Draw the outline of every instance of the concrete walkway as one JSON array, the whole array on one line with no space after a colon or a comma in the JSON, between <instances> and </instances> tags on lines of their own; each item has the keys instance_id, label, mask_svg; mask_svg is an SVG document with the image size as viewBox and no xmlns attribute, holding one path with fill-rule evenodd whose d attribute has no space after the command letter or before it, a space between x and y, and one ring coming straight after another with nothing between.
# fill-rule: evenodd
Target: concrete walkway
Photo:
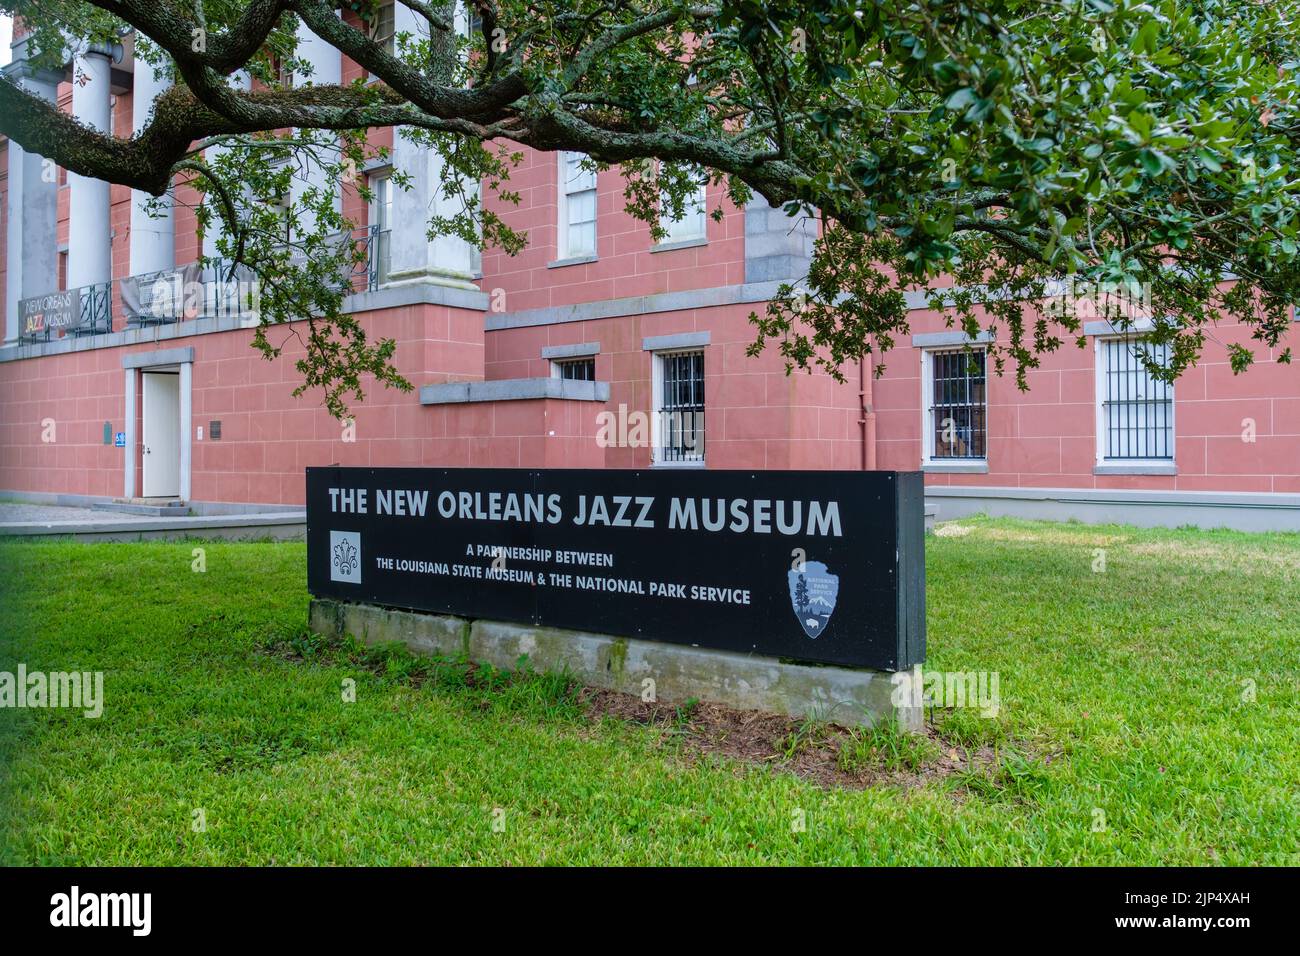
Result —
<instances>
[{"instance_id":1,"label":"concrete walkway","mask_svg":"<svg viewBox=\"0 0 1300 956\"><path fill-rule=\"evenodd\" d=\"M135 515L90 508L8 502L0 502L0 536L43 537L70 536L80 540L122 541L199 538L301 540L305 535L305 512L301 510L230 515L163 517Z\"/></svg>"}]
</instances>

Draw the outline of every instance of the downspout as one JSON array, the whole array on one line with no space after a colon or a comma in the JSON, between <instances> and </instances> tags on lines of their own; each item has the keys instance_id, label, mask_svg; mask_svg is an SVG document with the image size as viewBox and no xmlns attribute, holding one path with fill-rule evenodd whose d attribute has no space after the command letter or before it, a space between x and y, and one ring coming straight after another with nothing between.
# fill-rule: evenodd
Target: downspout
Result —
<instances>
[{"instance_id":1,"label":"downspout","mask_svg":"<svg viewBox=\"0 0 1300 956\"><path fill-rule=\"evenodd\" d=\"M872 373L867 355L865 353L860 359L860 394L861 416L859 421L862 431L862 453L862 470L875 470L877 466L876 443L876 414L873 406Z\"/></svg>"}]
</instances>

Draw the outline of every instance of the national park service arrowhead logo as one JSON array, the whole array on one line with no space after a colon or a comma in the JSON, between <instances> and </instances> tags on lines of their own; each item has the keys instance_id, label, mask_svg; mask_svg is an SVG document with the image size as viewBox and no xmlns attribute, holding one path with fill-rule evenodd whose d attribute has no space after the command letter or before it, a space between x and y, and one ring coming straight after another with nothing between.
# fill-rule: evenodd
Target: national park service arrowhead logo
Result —
<instances>
[{"instance_id":1,"label":"national park service arrowhead logo","mask_svg":"<svg viewBox=\"0 0 1300 956\"><path fill-rule=\"evenodd\" d=\"M808 637L815 639L821 635L828 625L836 605L839 585L839 576L829 573L823 562L807 561L802 563L802 570L793 568L788 571L789 590L794 614Z\"/></svg>"}]
</instances>

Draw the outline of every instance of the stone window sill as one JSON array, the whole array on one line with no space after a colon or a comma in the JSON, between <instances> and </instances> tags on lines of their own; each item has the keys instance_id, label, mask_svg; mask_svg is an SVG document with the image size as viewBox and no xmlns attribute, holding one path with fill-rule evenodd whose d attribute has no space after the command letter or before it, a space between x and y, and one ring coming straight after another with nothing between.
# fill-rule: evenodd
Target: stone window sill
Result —
<instances>
[{"instance_id":1,"label":"stone window sill","mask_svg":"<svg viewBox=\"0 0 1300 956\"><path fill-rule=\"evenodd\" d=\"M1132 463L1107 462L1095 464L1093 471L1093 475L1121 475L1174 476L1178 474L1176 465L1172 462L1136 462Z\"/></svg>"},{"instance_id":2,"label":"stone window sill","mask_svg":"<svg viewBox=\"0 0 1300 956\"><path fill-rule=\"evenodd\" d=\"M921 469L924 473L939 474L987 474L989 470L987 461L972 460L970 461L928 461L923 463Z\"/></svg>"},{"instance_id":3,"label":"stone window sill","mask_svg":"<svg viewBox=\"0 0 1300 956\"><path fill-rule=\"evenodd\" d=\"M656 244L650 250L651 253L656 253L674 251L682 249L698 247L707 245L708 241L707 237L694 238Z\"/></svg>"},{"instance_id":4,"label":"stone window sill","mask_svg":"<svg viewBox=\"0 0 1300 956\"><path fill-rule=\"evenodd\" d=\"M560 268L568 266L591 263L598 261L598 256L594 255L580 256L565 258L553 261L547 264L548 269Z\"/></svg>"}]
</instances>

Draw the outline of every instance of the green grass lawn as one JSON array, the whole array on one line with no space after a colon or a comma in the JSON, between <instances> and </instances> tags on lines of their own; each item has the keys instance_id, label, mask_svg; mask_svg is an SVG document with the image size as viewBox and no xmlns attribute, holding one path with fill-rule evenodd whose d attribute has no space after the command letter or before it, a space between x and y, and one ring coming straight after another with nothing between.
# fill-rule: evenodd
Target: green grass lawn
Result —
<instances>
[{"instance_id":1,"label":"green grass lawn","mask_svg":"<svg viewBox=\"0 0 1300 956\"><path fill-rule=\"evenodd\" d=\"M124 544L0 542L0 669L104 671L106 703L97 721L66 710L0 710L0 863L13 864L1283 864L1300 862L1300 536L1145 530L974 519L927 540L929 665L939 669L998 671L1003 711L992 721L963 710L934 716L944 736L930 747L994 748L994 765L984 773L916 774L909 783L826 787L791 773L785 760L739 761L691 747L682 727L589 718L574 689L557 679L470 680L454 665L420 669L401 656L366 655L338 646L296 660L283 649L314 650L304 631L306 600L303 544L197 542ZM206 549L206 572L192 571L193 547ZM356 680L356 702L342 700L346 678Z\"/></svg>"}]
</instances>

